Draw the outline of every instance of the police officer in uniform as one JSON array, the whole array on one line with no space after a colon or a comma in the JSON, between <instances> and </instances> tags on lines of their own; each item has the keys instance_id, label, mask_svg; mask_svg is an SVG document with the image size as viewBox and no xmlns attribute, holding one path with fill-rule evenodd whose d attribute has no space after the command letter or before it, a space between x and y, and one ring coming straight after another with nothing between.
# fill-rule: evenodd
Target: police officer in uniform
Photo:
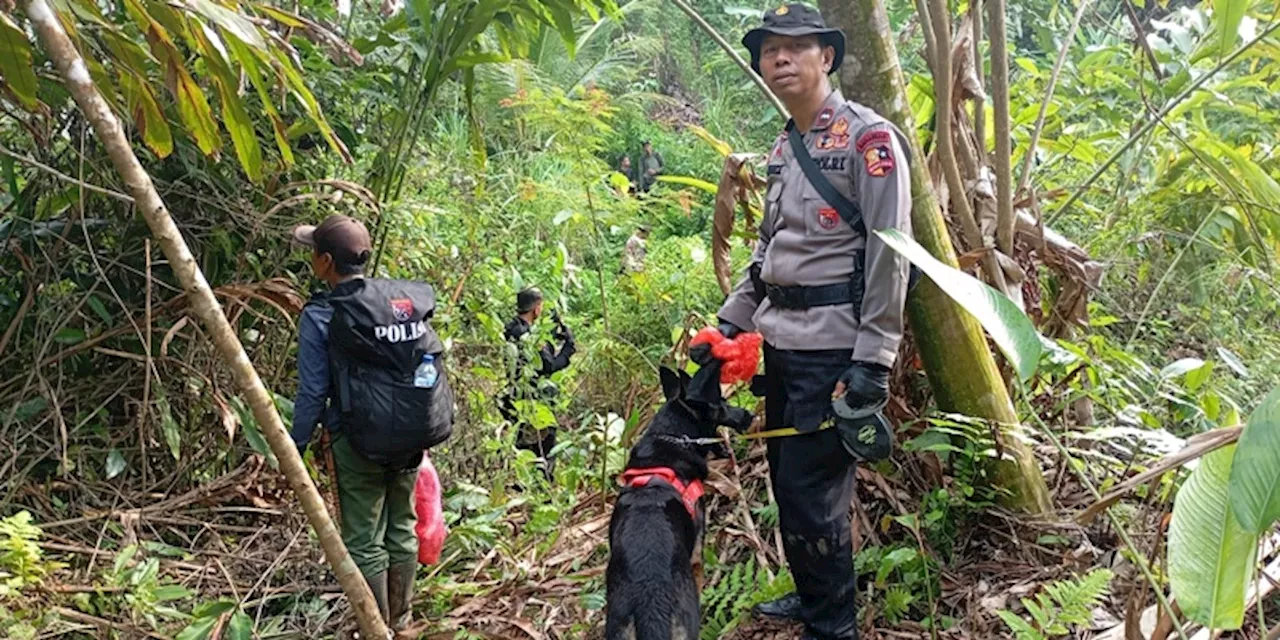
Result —
<instances>
[{"instance_id":1,"label":"police officer in uniform","mask_svg":"<svg viewBox=\"0 0 1280 640\"><path fill-rule=\"evenodd\" d=\"M857 637L854 570L849 519L856 458L832 409L841 406L862 417L880 411L888 397L888 376L901 340L910 264L866 230L896 229L909 237L911 202L905 139L895 126L869 108L844 99L828 77L839 68L846 48L843 32L827 27L820 13L804 5L788 4L766 12L762 25L742 38L755 68L793 116L769 155L765 214L749 270L718 312L721 332L730 337L742 331L758 330L764 337L766 428L795 427L801 434L768 439L769 473L778 505L786 556L796 583L796 593L758 607L759 614L803 621L807 639L852 639ZM829 185L820 188L806 175L789 135L794 127L800 143ZM849 224L835 203L824 196L832 188L862 214L857 224ZM887 447L888 431L882 420L879 436Z\"/></svg>"}]
</instances>

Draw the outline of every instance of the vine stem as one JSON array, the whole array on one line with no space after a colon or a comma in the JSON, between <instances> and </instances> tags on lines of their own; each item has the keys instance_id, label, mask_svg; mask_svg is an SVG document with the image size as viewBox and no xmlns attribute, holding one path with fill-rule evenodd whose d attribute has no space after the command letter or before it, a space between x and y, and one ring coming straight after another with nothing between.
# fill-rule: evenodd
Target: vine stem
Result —
<instances>
[{"instance_id":1,"label":"vine stem","mask_svg":"<svg viewBox=\"0 0 1280 640\"><path fill-rule=\"evenodd\" d=\"M1135 559L1137 565L1151 588L1160 606L1168 616L1181 640L1189 640L1183 625L1166 596L1163 588L1151 572L1147 562L1140 560L1146 557L1138 549L1124 525L1109 506L1105 510L1113 528ZM1102 495L1083 469L1087 462L1083 460L1081 465L1076 465L1073 456L1053 431L1041 418L1029 400L1029 394L1022 380L1014 376L1020 398L1026 407L1031 418L1067 462L1065 466L1071 468L1077 478L1097 501L1102 501Z\"/></svg>"},{"instance_id":2,"label":"vine stem","mask_svg":"<svg viewBox=\"0 0 1280 640\"><path fill-rule=\"evenodd\" d=\"M1213 68L1192 82L1186 89L1171 100L1157 115L1146 122L1118 149L1106 160L1082 183L1078 186L1066 202L1053 212L1047 222L1051 225L1089 190L1094 182L1113 165L1125 153L1135 144L1154 129L1157 124L1175 108L1198 90L1219 72L1257 44L1280 28L1280 21L1269 26L1255 37L1234 51Z\"/></svg>"}]
</instances>

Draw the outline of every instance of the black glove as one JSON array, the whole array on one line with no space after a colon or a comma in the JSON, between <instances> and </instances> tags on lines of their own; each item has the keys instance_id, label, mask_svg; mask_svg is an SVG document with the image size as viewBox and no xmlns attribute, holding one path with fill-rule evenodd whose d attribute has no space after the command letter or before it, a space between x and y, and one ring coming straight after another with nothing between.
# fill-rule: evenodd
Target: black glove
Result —
<instances>
[{"instance_id":1,"label":"black glove","mask_svg":"<svg viewBox=\"0 0 1280 640\"><path fill-rule=\"evenodd\" d=\"M854 362L838 379L845 384L845 402L851 410L858 413L878 411L888 400L888 377L890 370L882 365L869 362Z\"/></svg>"},{"instance_id":2,"label":"black glove","mask_svg":"<svg viewBox=\"0 0 1280 640\"><path fill-rule=\"evenodd\" d=\"M720 319L718 329L723 336L727 339L732 339L744 331L742 329L730 322Z\"/></svg>"}]
</instances>

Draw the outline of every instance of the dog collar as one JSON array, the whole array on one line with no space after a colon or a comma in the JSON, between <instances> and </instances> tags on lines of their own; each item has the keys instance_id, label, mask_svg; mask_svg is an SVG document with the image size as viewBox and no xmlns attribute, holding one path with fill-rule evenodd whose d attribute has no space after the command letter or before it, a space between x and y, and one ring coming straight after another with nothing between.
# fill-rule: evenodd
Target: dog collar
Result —
<instances>
[{"instance_id":1,"label":"dog collar","mask_svg":"<svg viewBox=\"0 0 1280 640\"><path fill-rule=\"evenodd\" d=\"M654 467L652 468L639 468L625 469L620 478L620 482L624 487L637 488L646 486L655 478L667 483L675 489L692 518L696 517L696 510L698 501L705 493L702 481L697 479L693 480L686 484L677 477L673 469L666 467Z\"/></svg>"}]
</instances>

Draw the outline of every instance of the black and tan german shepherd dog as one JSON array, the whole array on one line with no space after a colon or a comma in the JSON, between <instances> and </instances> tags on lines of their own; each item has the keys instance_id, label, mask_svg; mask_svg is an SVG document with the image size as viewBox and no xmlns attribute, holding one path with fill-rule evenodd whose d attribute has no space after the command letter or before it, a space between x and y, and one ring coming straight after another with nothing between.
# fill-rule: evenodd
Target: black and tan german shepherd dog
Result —
<instances>
[{"instance_id":1,"label":"black and tan german shepherd dog","mask_svg":"<svg viewBox=\"0 0 1280 640\"><path fill-rule=\"evenodd\" d=\"M707 455L729 457L724 443L712 441L720 424L744 431L753 419L748 411L727 405L720 394L718 362L703 367L693 378L662 367L660 375L666 400L632 450L622 478L623 485L610 521L610 558L606 575L607 600L605 640L697 640L700 629L699 595L693 568L694 559L700 560L705 517L701 496L708 471Z\"/></svg>"}]
</instances>

